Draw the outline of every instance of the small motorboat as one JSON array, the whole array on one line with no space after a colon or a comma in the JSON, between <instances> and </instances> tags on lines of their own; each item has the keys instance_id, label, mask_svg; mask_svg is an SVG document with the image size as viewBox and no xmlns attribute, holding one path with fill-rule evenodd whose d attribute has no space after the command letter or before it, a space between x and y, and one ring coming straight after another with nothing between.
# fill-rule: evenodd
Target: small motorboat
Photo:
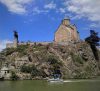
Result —
<instances>
[{"instance_id":1,"label":"small motorboat","mask_svg":"<svg viewBox=\"0 0 100 91\"><path fill-rule=\"evenodd\" d=\"M61 79L61 73L59 69L55 69L52 75L51 74L52 78L47 80L49 81L47 82L63 82L63 79Z\"/></svg>"},{"instance_id":2,"label":"small motorboat","mask_svg":"<svg viewBox=\"0 0 100 91\"><path fill-rule=\"evenodd\" d=\"M63 82L63 79L57 78L51 78L53 79L48 79L48 82Z\"/></svg>"}]
</instances>

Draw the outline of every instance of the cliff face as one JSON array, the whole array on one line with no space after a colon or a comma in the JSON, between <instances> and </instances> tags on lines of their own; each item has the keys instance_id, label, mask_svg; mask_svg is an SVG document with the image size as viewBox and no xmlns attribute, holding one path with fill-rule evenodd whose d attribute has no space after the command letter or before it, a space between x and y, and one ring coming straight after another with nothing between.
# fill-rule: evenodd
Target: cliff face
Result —
<instances>
[{"instance_id":1,"label":"cliff face","mask_svg":"<svg viewBox=\"0 0 100 91\"><path fill-rule=\"evenodd\" d=\"M70 44L65 46L56 44L51 44L53 43L44 46L44 45L39 44L37 45L21 45L17 47L19 48L10 48L6 49L0 54L1 56L0 63L1 61L1 66L5 63L7 64L11 72L13 72L21 79L42 79L51 76L55 69L59 69L61 71L62 77L63 78L90 78L95 77L99 75L100 75L99 62L97 62L94 58L94 56L90 47L87 43L83 42L82 43Z\"/></svg>"}]
</instances>

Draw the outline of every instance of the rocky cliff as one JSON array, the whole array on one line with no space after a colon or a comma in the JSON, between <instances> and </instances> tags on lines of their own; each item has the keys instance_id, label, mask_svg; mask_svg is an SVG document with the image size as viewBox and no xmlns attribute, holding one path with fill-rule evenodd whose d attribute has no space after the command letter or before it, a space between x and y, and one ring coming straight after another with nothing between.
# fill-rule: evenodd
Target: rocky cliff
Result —
<instances>
[{"instance_id":1,"label":"rocky cliff","mask_svg":"<svg viewBox=\"0 0 100 91\"><path fill-rule=\"evenodd\" d=\"M91 49L89 45L87 43L83 42L79 43L78 43L66 45L62 45L51 43L47 45L37 44L39 45L28 45L30 44L25 45L21 45L16 48L8 48L4 50L0 53L0 66L2 67L3 64L7 64L8 67L12 75L10 78L13 78L17 76L20 79L42 79L51 77L55 69L59 69L61 71L62 77L63 78L65 79L70 78L89 78L96 77L100 75L99 61L96 61L93 54ZM100 55L100 52L99 53Z\"/></svg>"}]
</instances>

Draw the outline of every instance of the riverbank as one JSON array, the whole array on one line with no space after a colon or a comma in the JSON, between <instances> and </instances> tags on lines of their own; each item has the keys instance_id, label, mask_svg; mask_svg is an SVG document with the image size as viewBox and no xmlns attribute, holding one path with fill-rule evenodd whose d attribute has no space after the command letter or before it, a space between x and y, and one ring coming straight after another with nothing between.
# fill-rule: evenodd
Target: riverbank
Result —
<instances>
[{"instance_id":1,"label":"riverbank","mask_svg":"<svg viewBox=\"0 0 100 91\"><path fill-rule=\"evenodd\" d=\"M51 78L45 78L43 79L19 79L15 80L7 79L1 79L0 81L37 81L35 80L40 81L46 81ZM100 76L96 77L90 78L82 78L84 79L76 78L78 79L73 78L72 80L72 78L66 79L62 79L65 81L70 81L83 80L92 80L99 79L100 81Z\"/></svg>"}]
</instances>

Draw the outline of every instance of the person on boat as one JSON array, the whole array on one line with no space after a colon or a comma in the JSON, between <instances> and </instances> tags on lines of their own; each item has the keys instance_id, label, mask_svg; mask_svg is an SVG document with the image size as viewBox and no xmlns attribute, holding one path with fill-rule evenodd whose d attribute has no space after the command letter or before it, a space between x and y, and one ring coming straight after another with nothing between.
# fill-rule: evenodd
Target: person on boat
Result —
<instances>
[{"instance_id":1,"label":"person on boat","mask_svg":"<svg viewBox=\"0 0 100 91\"><path fill-rule=\"evenodd\" d=\"M58 70L54 70L53 76L55 80L56 79L59 78L60 80L61 76L61 72L58 68Z\"/></svg>"}]
</instances>

